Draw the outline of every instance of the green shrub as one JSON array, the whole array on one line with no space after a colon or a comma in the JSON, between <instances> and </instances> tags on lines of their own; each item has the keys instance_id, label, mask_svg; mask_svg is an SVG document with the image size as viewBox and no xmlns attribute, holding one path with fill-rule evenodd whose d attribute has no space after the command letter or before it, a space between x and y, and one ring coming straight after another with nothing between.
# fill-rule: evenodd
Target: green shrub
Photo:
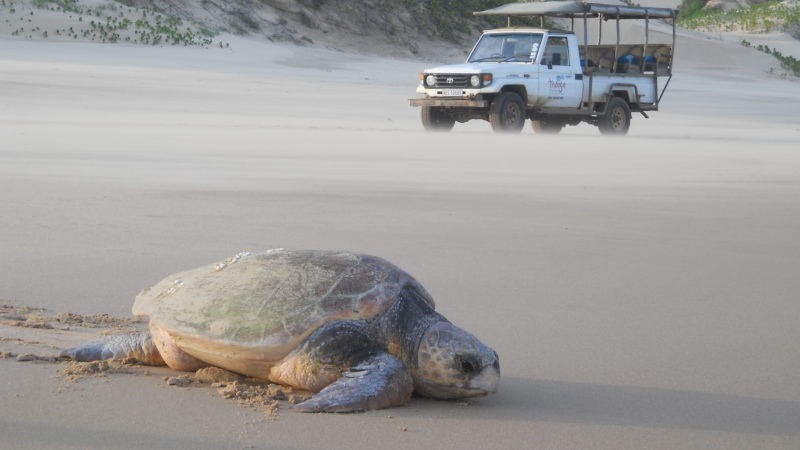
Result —
<instances>
[{"instance_id":1,"label":"green shrub","mask_svg":"<svg viewBox=\"0 0 800 450\"><path fill-rule=\"evenodd\" d=\"M708 0L683 0L683 1L679 8L679 18L688 17L692 17L698 14L707 4Z\"/></svg>"}]
</instances>

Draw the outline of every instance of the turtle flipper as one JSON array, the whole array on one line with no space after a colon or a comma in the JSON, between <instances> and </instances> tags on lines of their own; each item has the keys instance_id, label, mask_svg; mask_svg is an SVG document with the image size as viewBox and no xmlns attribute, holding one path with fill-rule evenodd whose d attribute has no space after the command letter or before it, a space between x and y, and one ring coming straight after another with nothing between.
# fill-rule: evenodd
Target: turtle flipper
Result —
<instances>
[{"instance_id":1,"label":"turtle flipper","mask_svg":"<svg viewBox=\"0 0 800 450\"><path fill-rule=\"evenodd\" d=\"M310 399L291 408L293 410L301 412L351 412L375 409L382 409L406 403L410 398L413 391L413 380L409 371L401 361L388 353L382 353L371 357L346 372L336 381L325 388Z\"/></svg>"},{"instance_id":2,"label":"turtle flipper","mask_svg":"<svg viewBox=\"0 0 800 450\"><path fill-rule=\"evenodd\" d=\"M78 346L66 349L60 352L60 356L68 357L77 361L90 361L106 359L116 359L133 358L140 362L151 365L163 365L165 364L148 331L138 333L114 335L88 342Z\"/></svg>"}]
</instances>

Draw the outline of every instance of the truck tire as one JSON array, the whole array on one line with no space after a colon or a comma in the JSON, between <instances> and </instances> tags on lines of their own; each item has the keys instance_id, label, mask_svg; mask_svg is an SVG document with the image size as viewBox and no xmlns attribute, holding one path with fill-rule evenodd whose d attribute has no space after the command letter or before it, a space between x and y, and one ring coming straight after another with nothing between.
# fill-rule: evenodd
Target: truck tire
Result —
<instances>
[{"instance_id":1,"label":"truck tire","mask_svg":"<svg viewBox=\"0 0 800 450\"><path fill-rule=\"evenodd\" d=\"M536 133L543 134L558 134L562 129L565 125L563 122L550 120L531 120L531 124L532 128Z\"/></svg>"},{"instance_id":2,"label":"truck tire","mask_svg":"<svg viewBox=\"0 0 800 450\"><path fill-rule=\"evenodd\" d=\"M631 115L630 107L625 100L616 96L612 96L607 105L605 114L599 119L598 127L601 134L612 135L626 135L630 127Z\"/></svg>"},{"instance_id":3,"label":"truck tire","mask_svg":"<svg viewBox=\"0 0 800 450\"><path fill-rule=\"evenodd\" d=\"M521 131L527 118L524 101L519 95L513 92L502 92L492 101L489 114L489 120L493 130L496 132L517 133Z\"/></svg>"},{"instance_id":4,"label":"truck tire","mask_svg":"<svg viewBox=\"0 0 800 450\"><path fill-rule=\"evenodd\" d=\"M452 130L456 120L451 116L442 112L441 108L429 106L423 106L421 109L421 118L424 129L428 131L435 131L446 132Z\"/></svg>"}]
</instances>

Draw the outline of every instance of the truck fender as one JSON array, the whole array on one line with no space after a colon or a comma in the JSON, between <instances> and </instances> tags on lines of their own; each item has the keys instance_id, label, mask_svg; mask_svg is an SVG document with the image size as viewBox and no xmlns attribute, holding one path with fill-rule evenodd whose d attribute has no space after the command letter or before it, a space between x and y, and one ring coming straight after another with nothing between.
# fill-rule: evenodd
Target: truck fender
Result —
<instances>
[{"instance_id":1,"label":"truck fender","mask_svg":"<svg viewBox=\"0 0 800 450\"><path fill-rule=\"evenodd\" d=\"M638 110L639 98L637 86L633 84L623 84L612 84L609 89L608 97L616 96L622 98L628 103L632 110L637 108Z\"/></svg>"},{"instance_id":2,"label":"truck fender","mask_svg":"<svg viewBox=\"0 0 800 450\"><path fill-rule=\"evenodd\" d=\"M521 85L504 85L500 92L513 92L520 96L525 104L526 106L529 102L526 86Z\"/></svg>"}]
</instances>

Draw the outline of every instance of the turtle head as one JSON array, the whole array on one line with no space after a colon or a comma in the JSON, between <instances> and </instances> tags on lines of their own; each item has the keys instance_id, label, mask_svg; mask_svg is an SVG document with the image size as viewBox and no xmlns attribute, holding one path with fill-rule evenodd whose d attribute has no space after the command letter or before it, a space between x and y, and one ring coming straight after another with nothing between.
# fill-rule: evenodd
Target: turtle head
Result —
<instances>
[{"instance_id":1,"label":"turtle head","mask_svg":"<svg viewBox=\"0 0 800 450\"><path fill-rule=\"evenodd\" d=\"M441 321L430 326L422 336L417 354L417 369L414 375L415 389L419 394L435 398L446 399L482 396L496 392L500 377L499 358L496 352L484 344L471 334L446 321Z\"/></svg>"}]
</instances>

